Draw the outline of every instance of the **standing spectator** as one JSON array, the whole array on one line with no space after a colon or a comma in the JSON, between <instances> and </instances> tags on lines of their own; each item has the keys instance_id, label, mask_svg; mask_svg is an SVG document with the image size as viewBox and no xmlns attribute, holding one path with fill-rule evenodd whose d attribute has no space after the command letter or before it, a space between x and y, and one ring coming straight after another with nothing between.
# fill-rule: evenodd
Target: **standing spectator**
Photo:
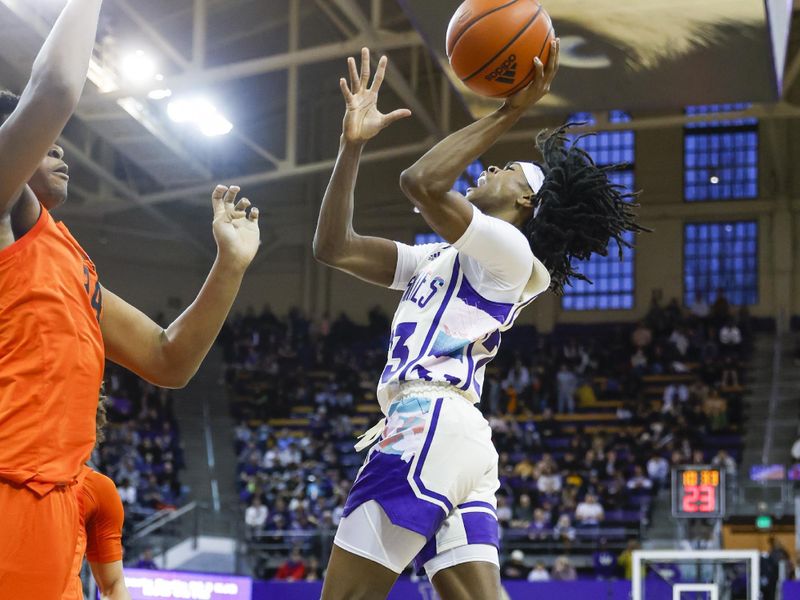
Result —
<instances>
[{"instance_id":1,"label":"standing spectator","mask_svg":"<svg viewBox=\"0 0 800 600\"><path fill-rule=\"evenodd\" d=\"M515 580L525 580L528 575L528 569L524 562L524 554L521 550L517 549L510 553L510 559L505 564L502 569L502 576L504 579Z\"/></svg>"},{"instance_id":2,"label":"standing spectator","mask_svg":"<svg viewBox=\"0 0 800 600\"><path fill-rule=\"evenodd\" d=\"M263 505L260 495L255 495L250 506L246 509L245 514L246 535L248 539L252 539L260 535L266 523L268 516L268 511L267 507Z\"/></svg>"},{"instance_id":3,"label":"standing spectator","mask_svg":"<svg viewBox=\"0 0 800 600\"><path fill-rule=\"evenodd\" d=\"M575 518L581 526L598 526L604 519L605 515L603 507L598 501L596 496L592 494L587 494L583 502L578 504L575 513Z\"/></svg>"},{"instance_id":4,"label":"standing spectator","mask_svg":"<svg viewBox=\"0 0 800 600\"><path fill-rule=\"evenodd\" d=\"M292 581L301 581L306 577L307 567L298 549L294 549L289 557L278 569L275 575L275 580Z\"/></svg>"},{"instance_id":5,"label":"standing spectator","mask_svg":"<svg viewBox=\"0 0 800 600\"><path fill-rule=\"evenodd\" d=\"M737 465L735 460L730 456L726 450L722 449L721 448L712 460L711 464L724 470L728 476L735 476L737 472Z\"/></svg>"},{"instance_id":6,"label":"standing spectator","mask_svg":"<svg viewBox=\"0 0 800 600\"><path fill-rule=\"evenodd\" d=\"M633 553L641 547L637 540L629 540L625 551L620 556L618 560L618 565L622 568L624 577L627 580L632 580L633 564Z\"/></svg>"},{"instance_id":7,"label":"standing spectator","mask_svg":"<svg viewBox=\"0 0 800 600\"><path fill-rule=\"evenodd\" d=\"M726 297L723 289L719 288L717 291L717 296L711 308L711 314L715 327L718 327L730 318L730 305Z\"/></svg>"},{"instance_id":8,"label":"standing spectator","mask_svg":"<svg viewBox=\"0 0 800 600\"><path fill-rule=\"evenodd\" d=\"M559 556L556 560L552 572L552 579L558 581L572 581L577 580L577 574L575 569L571 564L567 556Z\"/></svg>"},{"instance_id":9,"label":"standing spectator","mask_svg":"<svg viewBox=\"0 0 800 600\"><path fill-rule=\"evenodd\" d=\"M790 452L793 459L800 462L800 437L799 437L793 444Z\"/></svg>"},{"instance_id":10,"label":"standing spectator","mask_svg":"<svg viewBox=\"0 0 800 600\"><path fill-rule=\"evenodd\" d=\"M528 582L546 582L551 580L550 575L547 570L543 562L537 562L533 570L529 574L527 578Z\"/></svg>"},{"instance_id":11,"label":"standing spectator","mask_svg":"<svg viewBox=\"0 0 800 600\"><path fill-rule=\"evenodd\" d=\"M523 365L522 361L517 359L514 365L503 382L502 385L505 390L512 389L517 392L518 395L523 393L527 389L530 384L530 373L527 367Z\"/></svg>"},{"instance_id":12,"label":"standing spectator","mask_svg":"<svg viewBox=\"0 0 800 600\"><path fill-rule=\"evenodd\" d=\"M645 349L652 343L653 337L652 330L648 328L644 322L639 322L636 328L631 335L631 341L634 347L640 349Z\"/></svg>"},{"instance_id":13,"label":"standing spectator","mask_svg":"<svg viewBox=\"0 0 800 600\"><path fill-rule=\"evenodd\" d=\"M574 372L572 372L566 364L562 364L559 372L557 375L557 409L559 413L574 413L575 407L575 393L577 389L577 378Z\"/></svg>"},{"instance_id":14,"label":"standing spectator","mask_svg":"<svg viewBox=\"0 0 800 600\"><path fill-rule=\"evenodd\" d=\"M617 557L607 548L607 542L605 538L601 538L598 548L593 555L593 565L598 579L602 580L606 580L615 578L617 573Z\"/></svg>"},{"instance_id":15,"label":"standing spectator","mask_svg":"<svg viewBox=\"0 0 800 600\"><path fill-rule=\"evenodd\" d=\"M658 454L653 454L647 464L647 473L650 479L654 481L657 485L662 486L667 480L669 476L669 472L670 468L669 463L664 457Z\"/></svg>"}]
</instances>

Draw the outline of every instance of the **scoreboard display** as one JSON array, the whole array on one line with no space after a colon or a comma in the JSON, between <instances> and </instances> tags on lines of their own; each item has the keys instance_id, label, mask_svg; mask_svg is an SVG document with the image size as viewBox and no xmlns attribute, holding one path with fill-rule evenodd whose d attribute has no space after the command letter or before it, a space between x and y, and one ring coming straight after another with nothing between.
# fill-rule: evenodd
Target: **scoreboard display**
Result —
<instances>
[{"instance_id":1,"label":"scoreboard display","mask_svg":"<svg viewBox=\"0 0 800 600\"><path fill-rule=\"evenodd\" d=\"M724 471L717 467L709 466L681 466L673 469L672 476L672 513L674 517L683 518L722 518L725 514L725 488Z\"/></svg>"}]
</instances>

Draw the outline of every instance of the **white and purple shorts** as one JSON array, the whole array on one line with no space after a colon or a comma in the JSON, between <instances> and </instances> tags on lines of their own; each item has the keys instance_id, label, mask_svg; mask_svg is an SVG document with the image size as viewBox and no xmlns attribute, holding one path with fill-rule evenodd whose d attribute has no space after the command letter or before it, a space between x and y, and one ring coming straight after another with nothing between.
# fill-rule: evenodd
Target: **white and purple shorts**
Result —
<instances>
[{"instance_id":1,"label":"white and purple shorts","mask_svg":"<svg viewBox=\"0 0 800 600\"><path fill-rule=\"evenodd\" d=\"M344 509L344 515L334 542L346 550L379 563L400 574L413 559L416 569L425 567L430 578L441 568L476 560L498 564L499 537L495 494L498 488L498 456L491 440L491 429L479 410L462 396L443 387L435 392L406 394L390 404L384 428L378 441L371 449L354 483Z\"/></svg>"}]
</instances>

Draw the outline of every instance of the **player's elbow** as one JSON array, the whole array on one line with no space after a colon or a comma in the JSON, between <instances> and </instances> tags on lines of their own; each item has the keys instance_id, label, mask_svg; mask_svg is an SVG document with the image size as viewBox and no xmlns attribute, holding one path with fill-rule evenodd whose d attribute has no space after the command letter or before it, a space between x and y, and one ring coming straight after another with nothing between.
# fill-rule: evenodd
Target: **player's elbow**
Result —
<instances>
[{"instance_id":1,"label":"player's elbow","mask_svg":"<svg viewBox=\"0 0 800 600\"><path fill-rule=\"evenodd\" d=\"M316 261L326 266L335 267L337 260L337 252L336 245L328 241L315 237L313 243L313 256Z\"/></svg>"},{"instance_id":2,"label":"player's elbow","mask_svg":"<svg viewBox=\"0 0 800 600\"><path fill-rule=\"evenodd\" d=\"M447 193L449 186L437 180L436 177L426 173L417 167L412 167L402 172L400 178L400 188L408 199L418 208L422 208L434 199Z\"/></svg>"}]
</instances>

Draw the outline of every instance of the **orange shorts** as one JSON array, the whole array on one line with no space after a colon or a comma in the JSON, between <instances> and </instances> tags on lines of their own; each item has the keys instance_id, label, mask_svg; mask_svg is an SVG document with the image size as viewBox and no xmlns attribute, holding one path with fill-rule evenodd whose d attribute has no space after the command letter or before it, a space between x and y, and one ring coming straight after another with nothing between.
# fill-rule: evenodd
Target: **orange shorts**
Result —
<instances>
[{"instance_id":1,"label":"orange shorts","mask_svg":"<svg viewBox=\"0 0 800 600\"><path fill-rule=\"evenodd\" d=\"M76 549L79 524L79 512L75 486L58 487L42 498L26 487L0 481L0 571L0 599L14 599L59 600L67 585Z\"/></svg>"}]
</instances>

